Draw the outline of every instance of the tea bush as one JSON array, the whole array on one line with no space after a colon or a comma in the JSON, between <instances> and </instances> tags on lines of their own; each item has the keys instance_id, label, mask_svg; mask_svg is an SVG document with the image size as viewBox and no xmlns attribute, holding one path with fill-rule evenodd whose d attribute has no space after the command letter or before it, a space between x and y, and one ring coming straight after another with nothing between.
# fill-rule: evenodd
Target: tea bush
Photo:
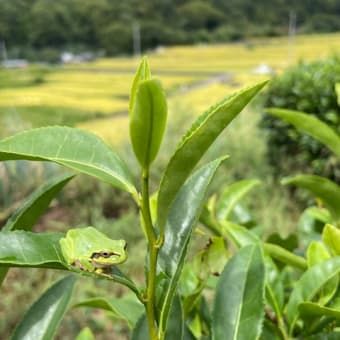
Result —
<instances>
[{"instance_id":1,"label":"tea bush","mask_svg":"<svg viewBox=\"0 0 340 340\"><path fill-rule=\"evenodd\" d=\"M290 109L304 112L309 114L313 114L336 131L340 131L340 111L335 90L335 84L340 80L340 58L334 56L326 60L311 62L301 62L297 65L289 69L282 75L278 77L271 82L265 95L264 106ZM294 128L283 121L265 114L260 125L267 130L268 138L268 158L278 174L288 175L295 171L302 171L326 176L339 182L340 178L339 164L326 147L308 135L301 135Z\"/></svg>"}]
</instances>

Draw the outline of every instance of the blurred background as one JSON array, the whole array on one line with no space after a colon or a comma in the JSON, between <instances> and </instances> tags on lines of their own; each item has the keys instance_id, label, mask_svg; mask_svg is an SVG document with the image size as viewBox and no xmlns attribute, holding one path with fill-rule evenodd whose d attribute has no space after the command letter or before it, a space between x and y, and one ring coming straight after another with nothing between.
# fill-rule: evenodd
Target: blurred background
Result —
<instances>
[{"instance_id":1,"label":"blurred background","mask_svg":"<svg viewBox=\"0 0 340 340\"><path fill-rule=\"evenodd\" d=\"M234 214L236 221L248 226L261 226L266 237L274 235L284 240L294 234L301 224L301 212L315 201L305 193L281 186L279 180L284 176L304 172L320 174L340 183L340 165L325 147L283 123L266 115L264 107L283 107L313 113L340 133L340 112L335 85L340 82L340 0L303 0L297 1L269 0L157 0L10 0L0 0L0 137L4 138L24 129L57 124L77 127L97 134L113 147L138 175L138 169L129 145L128 120L128 106L130 86L141 55L148 55L152 73L160 79L167 94L169 108L168 127L161 151L152 169L152 187L155 191L163 170L179 139L196 117L225 96L260 80L272 79L263 93L239 116L210 149L204 161L226 154L231 156L213 183L211 192L219 193L223 187L241 179L258 178L262 183L251 193ZM138 281L142 279L144 242L135 205L127 194L79 175L62 192L36 227L36 231L65 231L71 227L93 225L110 236L128 239L129 261L121 267ZM34 269L12 269L2 288L0 303L0 339L6 339L26 309L49 284L63 273ZM13 161L0 163L0 224L4 225L11 214L40 183L64 170L51 164L35 162ZM84 325L90 325L98 339L112 339L112 331L118 339L128 339L128 330L125 324L112 319L112 315L94 310L72 310L61 327L57 339L73 339ZM119 297L126 292L121 287L84 278L77 287L75 299L110 293ZM197 235L193 246L199 249L206 243L208 235Z\"/></svg>"}]
</instances>

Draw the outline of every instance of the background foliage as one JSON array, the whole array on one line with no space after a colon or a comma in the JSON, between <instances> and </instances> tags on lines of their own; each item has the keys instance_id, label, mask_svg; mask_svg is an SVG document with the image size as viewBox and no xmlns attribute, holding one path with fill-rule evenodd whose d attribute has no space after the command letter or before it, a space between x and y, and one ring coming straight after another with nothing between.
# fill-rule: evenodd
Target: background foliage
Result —
<instances>
[{"instance_id":1,"label":"background foliage","mask_svg":"<svg viewBox=\"0 0 340 340\"><path fill-rule=\"evenodd\" d=\"M308 33L315 32L332 32L340 29L340 4L337 0L320 1L300 0L302 1L260 0L254 2L250 0L227 1L219 0L204 1L200 0L142 0L130 0L122 2L117 0L62 0L58 1L48 0L0 0L0 41L4 40L14 55L24 55L28 58L34 59L38 57L54 61L58 50L72 46L76 49L104 50L109 55L131 52L133 47L132 38L133 25L138 22L141 32L143 49L163 45L184 44L237 40L252 36L275 36L287 33L289 13L294 12L297 17L297 22L300 32Z\"/></svg>"},{"instance_id":2,"label":"background foliage","mask_svg":"<svg viewBox=\"0 0 340 340\"><path fill-rule=\"evenodd\" d=\"M336 132L340 132L340 108L337 99L335 84L340 81L340 59L335 56L322 61L306 62L301 61L295 66L289 69L272 81L266 93L264 103L265 107L285 108L305 112L314 115L326 123ZM267 152L269 160L276 172L282 175L290 175L297 172L307 172L326 176L339 182L340 178L339 163L328 148L310 136L299 133L294 127L279 119L272 116L265 115L260 124L268 130L268 148Z\"/></svg>"}]
</instances>

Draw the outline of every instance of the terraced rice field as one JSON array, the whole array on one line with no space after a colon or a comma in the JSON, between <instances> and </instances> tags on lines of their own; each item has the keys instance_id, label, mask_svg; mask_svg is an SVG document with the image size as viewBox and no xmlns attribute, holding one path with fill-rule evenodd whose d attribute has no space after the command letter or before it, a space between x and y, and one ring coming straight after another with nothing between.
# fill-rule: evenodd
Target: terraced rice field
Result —
<instances>
[{"instance_id":1,"label":"terraced rice field","mask_svg":"<svg viewBox=\"0 0 340 340\"><path fill-rule=\"evenodd\" d=\"M126 114L128 105L129 90L139 58L122 58L102 59L89 63L50 68L41 74L36 70L27 69L21 70L0 70L0 119L1 125L0 134L3 136L22 128L52 124L76 125L100 135L114 145L123 141L128 137L127 118ZM264 64L270 67L274 74L278 74L291 64L300 59L309 60L321 58L340 51L340 34L298 36L290 46L287 38L263 39L254 40L247 43L217 45L211 46L189 46L161 48L149 55L150 63L154 74L160 78L169 97L170 116L178 114L179 103L182 110L190 114L198 114L223 97L242 87L268 77L254 72L257 67Z\"/></svg>"}]
</instances>

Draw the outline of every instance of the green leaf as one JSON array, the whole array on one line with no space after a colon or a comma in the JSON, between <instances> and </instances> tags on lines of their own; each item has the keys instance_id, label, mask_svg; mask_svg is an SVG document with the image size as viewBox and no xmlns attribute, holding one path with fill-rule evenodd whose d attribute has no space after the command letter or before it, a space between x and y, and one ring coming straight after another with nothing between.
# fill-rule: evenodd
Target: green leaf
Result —
<instances>
[{"instance_id":1,"label":"green leaf","mask_svg":"<svg viewBox=\"0 0 340 340\"><path fill-rule=\"evenodd\" d=\"M275 313L277 317L281 317L284 305L284 287L282 277L280 272L273 260L269 256L265 256L266 278L266 299L268 303L272 309Z\"/></svg>"},{"instance_id":2,"label":"green leaf","mask_svg":"<svg viewBox=\"0 0 340 340\"><path fill-rule=\"evenodd\" d=\"M34 225L43 213L48 207L53 198L58 194L61 190L75 175L68 174L50 180L44 183L29 196L13 214L8 220L2 231L23 230L31 230Z\"/></svg>"},{"instance_id":3,"label":"green leaf","mask_svg":"<svg viewBox=\"0 0 340 340\"><path fill-rule=\"evenodd\" d=\"M225 220L230 218L230 214L236 205L251 189L260 184L260 181L256 179L245 179L247 180L242 180L232 184L225 189L221 195L217 203L216 207L216 211L217 219L221 220Z\"/></svg>"},{"instance_id":4,"label":"green leaf","mask_svg":"<svg viewBox=\"0 0 340 340\"><path fill-rule=\"evenodd\" d=\"M213 318L212 323L213 339L218 340L226 339L227 340L235 339L240 340L257 339L261 332L264 313L265 270L263 257L261 249L258 245L250 245L241 249L227 264L221 275L220 280L217 286L213 310Z\"/></svg>"},{"instance_id":5,"label":"green leaf","mask_svg":"<svg viewBox=\"0 0 340 340\"><path fill-rule=\"evenodd\" d=\"M279 109L268 109L267 112L279 118L283 119L292 124L298 129L303 132L307 133L327 146L331 150L340 158L340 136L331 128L328 125L312 115L296 111L291 110Z\"/></svg>"},{"instance_id":6,"label":"green leaf","mask_svg":"<svg viewBox=\"0 0 340 340\"><path fill-rule=\"evenodd\" d=\"M198 118L189 131L185 135L177 147L166 168L161 181L158 196L158 225L162 233L166 221L168 212L172 203L181 187L188 177L193 169L209 147L227 126L242 110L248 103L264 86L268 82L262 82L250 87L246 88L224 99L216 105L212 107L205 112Z\"/></svg>"},{"instance_id":7,"label":"green leaf","mask_svg":"<svg viewBox=\"0 0 340 340\"><path fill-rule=\"evenodd\" d=\"M320 235L325 224L330 223L334 220L333 219L329 211L325 208L313 206L304 210L298 221L297 230L300 246L303 249L307 248L309 243L314 240L320 240Z\"/></svg>"},{"instance_id":8,"label":"green leaf","mask_svg":"<svg viewBox=\"0 0 340 340\"><path fill-rule=\"evenodd\" d=\"M79 274L96 278L112 280L118 283L125 285L138 295L139 291L132 281L115 266L111 267L111 272L104 276L94 272L89 272L83 271L66 263L61 252L59 240L66 235L59 233L35 233L24 231L15 231L11 232L0 232L0 267L39 267L68 270Z\"/></svg>"},{"instance_id":9,"label":"green leaf","mask_svg":"<svg viewBox=\"0 0 340 340\"><path fill-rule=\"evenodd\" d=\"M170 310L182 270L188 249L188 245L190 240L193 229L197 222L204 203L208 187L213 177L224 158L221 158L209 163L194 173L182 187L171 208L168 220L166 225L164 243L159 253L159 272L164 272L169 280L167 289L165 293L160 315L159 327L164 332L169 314Z\"/></svg>"},{"instance_id":10,"label":"green leaf","mask_svg":"<svg viewBox=\"0 0 340 340\"><path fill-rule=\"evenodd\" d=\"M78 334L78 335L75 340L95 340L95 338L90 328L86 327Z\"/></svg>"},{"instance_id":11,"label":"green leaf","mask_svg":"<svg viewBox=\"0 0 340 340\"><path fill-rule=\"evenodd\" d=\"M131 340L144 340L149 339L149 332L147 318L145 312L140 318L137 323L134 329L133 330Z\"/></svg>"},{"instance_id":12,"label":"green leaf","mask_svg":"<svg viewBox=\"0 0 340 340\"><path fill-rule=\"evenodd\" d=\"M331 251L333 255L338 256L340 255L340 230L330 224L326 224L323 230L322 235L322 239L323 241Z\"/></svg>"},{"instance_id":13,"label":"green leaf","mask_svg":"<svg viewBox=\"0 0 340 340\"><path fill-rule=\"evenodd\" d=\"M121 298L98 297L82 301L74 305L73 307L84 307L97 308L112 312L116 318L125 320L130 328L134 327L139 319L142 315L144 311L144 307L134 295L129 294Z\"/></svg>"},{"instance_id":14,"label":"green leaf","mask_svg":"<svg viewBox=\"0 0 340 340\"><path fill-rule=\"evenodd\" d=\"M219 224L221 235L229 239L239 248L252 244L259 243L260 241L259 237L255 234L251 232L246 228L242 226L233 223L229 221L220 221Z\"/></svg>"},{"instance_id":15,"label":"green leaf","mask_svg":"<svg viewBox=\"0 0 340 340\"><path fill-rule=\"evenodd\" d=\"M0 232L0 266L10 266L15 267L19 266L32 267L42 267L60 269L66 269L62 255L59 246L59 239L64 235L60 233L35 233L24 231L16 231L12 232Z\"/></svg>"},{"instance_id":16,"label":"green leaf","mask_svg":"<svg viewBox=\"0 0 340 340\"><path fill-rule=\"evenodd\" d=\"M260 338L262 340L282 340L282 337L280 333L279 332L278 327L274 326L272 322L266 319L264 321L263 327Z\"/></svg>"},{"instance_id":17,"label":"green leaf","mask_svg":"<svg viewBox=\"0 0 340 340\"><path fill-rule=\"evenodd\" d=\"M211 275L217 276L221 273L230 255L226 248L225 241L226 240L222 237L213 236L209 238L209 242L202 251L196 254L190 266L196 269L201 280L206 279Z\"/></svg>"},{"instance_id":18,"label":"green leaf","mask_svg":"<svg viewBox=\"0 0 340 340\"><path fill-rule=\"evenodd\" d=\"M135 104L135 100L137 93L138 87L140 82L144 80L150 79L151 75L150 69L148 63L147 57L145 55L142 59L135 76L133 82L130 94L129 112L131 113L133 110Z\"/></svg>"},{"instance_id":19,"label":"green leaf","mask_svg":"<svg viewBox=\"0 0 340 340\"><path fill-rule=\"evenodd\" d=\"M24 131L5 139L0 142L0 160L7 160L24 159L38 161L51 161L85 174L92 176L135 195L136 190L133 184L132 177L126 165L113 150L109 147L98 137L90 133L75 128L54 126L56 127L46 127Z\"/></svg>"},{"instance_id":20,"label":"green leaf","mask_svg":"<svg viewBox=\"0 0 340 340\"><path fill-rule=\"evenodd\" d=\"M65 175L51 180L43 184L30 195L25 201L14 213L8 220L6 224L2 229L2 232L21 229L26 230L31 230L33 226L42 214L47 208L52 200L60 191L75 175ZM3 281L8 271L8 268L0 268L0 286Z\"/></svg>"},{"instance_id":21,"label":"green leaf","mask_svg":"<svg viewBox=\"0 0 340 340\"><path fill-rule=\"evenodd\" d=\"M244 227L233 223L228 221L220 221L219 224L221 232L221 235L229 239L234 243L236 247L240 248L247 245L256 244L261 244L266 252L273 258L282 262L293 266L299 269L304 270L307 268L307 264L304 258L296 255L277 245L268 243L260 243L260 240L258 236Z\"/></svg>"},{"instance_id":22,"label":"green leaf","mask_svg":"<svg viewBox=\"0 0 340 340\"><path fill-rule=\"evenodd\" d=\"M308 317L313 316L322 317L324 316L336 318L336 319L340 319L340 310L324 306L316 303L310 302L304 302L299 304L299 312L302 317Z\"/></svg>"},{"instance_id":23,"label":"green leaf","mask_svg":"<svg viewBox=\"0 0 340 340\"><path fill-rule=\"evenodd\" d=\"M140 82L135 100L134 108L130 114L130 132L131 140L134 152L142 168L147 168L155 158L160 147L166 125L167 113L167 105L165 95L159 81L155 79L151 79Z\"/></svg>"},{"instance_id":24,"label":"green leaf","mask_svg":"<svg viewBox=\"0 0 340 340\"><path fill-rule=\"evenodd\" d=\"M299 312L298 307L300 303L310 301L319 291L326 282L330 279L337 275L340 271L340 257L335 257L328 260L315 265L306 271L296 283L288 301L286 313L286 317L289 324L291 332L292 332L295 324L299 316Z\"/></svg>"},{"instance_id":25,"label":"green leaf","mask_svg":"<svg viewBox=\"0 0 340 340\"><path fill-rule=\"evenodd\" d=\"M59 233L35 233L24 231L16 231L12 232L0 232L0 267L38 267L68 270L83 275L99 279L105 279L112 280L125 286L131 289L134 293L139 294L139 290L133 282L115 266L111 267L111 272L104 276L94 272L83 271L66 263L61 252L59 240L66 235Z\"/></svg>"},{"instance_id":26,"label":"green leaf","mask_svg":"<svg viewBox=\"0 0 340 340\"><path fill-rule=\"evenodd\" d=\"M321 242L314 241L309 244L307 251L307 260L308 266L309 268L330 258L330 255L325 247ZM340 237L340 232L339 235Z\"/></svg>"},{"instance_id":27,"label":"green leaf","mask_svg":"<svg viewBox=\"0 0 340 340\"><path fill-rule=\"evenodd\" d=\"M180 298L176 295L173 301L170 314L165 336L165 340L181 340L183 339L184 327L184 318L183 311Z\"/></svg>"},{"instance_id":28,"label":"green leaf","mask_svg":"<svg viewBox=\"0 0 340 340\"><path fill-rule=\"evenodd\" d=\"M326 209L325 208L312 206L312 207L307 208L304 212L308 212L308 214L316 220L317 220L324 223L324 224L332 222L331 221L331 217L329 211Z\"/></svg>"},{"instance_id":29,"label":"green leaf","mask_svg":"<svg viewBox=\"0 0 340 340\"><path fill-rule=\"evenodd\" d=\"M322 242L312 241L308 247L307 252L307 257L308 267L311 267L317 264L329 259L331 257L326 248ZM333 297L337 291L339 280L338 276L335 276L326 283L321 290L318 297L317 302L323 305L327 304Z\"/></svg>"},{"instance_id":30,"label":"green leaf","mask_svg":"<svg viewBox=\"0 0 340 340\"><path fill-rule=\"evenodd\" d=\"M335 220L340 220L340 186L330 180L326 178L314 175L300 175L292 177L286 178L281 182L284 184L291 184L296 186L301 187L310 191L315 195L322 200L326 207L329 209Z\"/></svg>"},{"instance_id":31,"label":"green leaf","mask_svg":"<svg viewBox=\"0 0 340 340\"><path fill-rule=\"evenodd\" d=\"M306 340L338 340L340 337L340 332L336 331L331 331L329 332L323 332L315 334L310 336L307 336L303 339Z\"/></svg>"},{"instance_id":32,"label":"green leaf","mask_svg":"<svg viewBox=\"0 0 340 340\"><path fill-rule=\"evenodd\" d=\"M111 269L110 277L116 282L126 286L127 287L137 295L141 294L140 293L138 288L132 280L126 275L117 268L117 266L113 266ZM98 275L94 273L91 273L91 275L93 275L97 277L98 279Z\"/></svg>"},{"instance_id":33,"label":"green leaf","mask_svg":"<svg viewBox=\"0 0 340 340\"><path fill-rule=\"evenodd\" d=\"M32 305L16 328L11 339L16 340L32 339L37 340L48 340L52 339L57 329L67 310L72 294L75 282L76 281L74 276L67 276L53 285Z\"/></svg>"}]
</instances>

